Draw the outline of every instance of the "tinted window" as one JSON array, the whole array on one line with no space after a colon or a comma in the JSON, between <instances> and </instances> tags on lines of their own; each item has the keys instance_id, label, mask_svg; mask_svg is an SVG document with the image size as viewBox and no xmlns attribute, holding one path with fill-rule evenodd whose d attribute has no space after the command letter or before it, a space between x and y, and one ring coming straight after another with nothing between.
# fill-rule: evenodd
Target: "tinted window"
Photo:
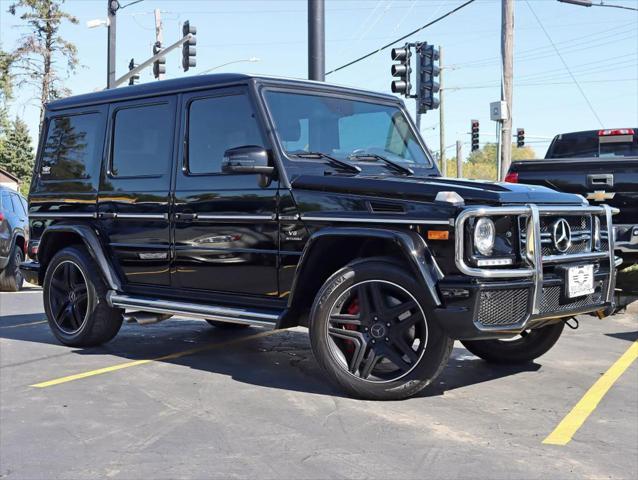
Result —
<instances>
[{"instance_id":1,"label":"tinted window","mask_svg":"<svg viewBox=\"0 0 638 480\"><path fill-rule=\"evenodd\" d=\"M98 161L102 146L97 144L100 121L99 114L95 113L85 114L52 118L49 124L47 136L43 151L40 171L43 180L89 179Z\"/></svg>"},{"instance_id":2,"label":"tinted window","mask_svg":"<svg viewBox=\"0 0 638 480\"><path fill-rule=\"evenodd\" d=\"M13 208L16 213L26 215L26 212L22 203L19 196L15 194L11 194L12 204L13 202Z\"/></svg>"},{"instance_id":3,"label":"tinted window","mask_svg":"<svg viewBox=\"0 0 638 480\"><path fill-rule=\"evenodd\" d=\"M0 192L0 206L5 213L13 212L14 210L13 205L12 203L8 192Z\"/></svg>"},{"instance_id":4,"label":"tinted window","mask_svg":"<svg viewBox=\"0 0 638 480\"><path fill-rule=\"evenodd\" d=\"M189 172L194 174L211 173L219 173L221 169L221 164L225 151L232 148L248 145L264 146L264 142L248 97L244 95L230 95L232 96L217 97L195 100L191 104L189 109L188 132L188 162Z\"/></svg>"},{"instance_id":5,"label":"tinted window","mask_svg":"<svg viewBox=\"0 0 638 480\"><path fill-rule=\"evenodd\" d=\"M137 176L158 176L167 172L172 154L173 122L173 110L167 103L120 109L115 113L113 140L111 172L114 176L126 177Z\"/></svg>"}]
</instances>

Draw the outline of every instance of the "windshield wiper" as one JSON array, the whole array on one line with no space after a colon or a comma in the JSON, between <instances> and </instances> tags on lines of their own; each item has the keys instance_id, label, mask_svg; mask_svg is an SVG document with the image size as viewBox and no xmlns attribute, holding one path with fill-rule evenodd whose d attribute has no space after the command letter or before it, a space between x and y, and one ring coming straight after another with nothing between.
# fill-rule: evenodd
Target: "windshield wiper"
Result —
<instances>
[{"instance_id":1,"label":"windshield wiper","mask_svg":"<svg viewBox=\"0 0 638 480\"><path fill-rule=\"evenodd\" d=\"M410 168L402 165L398 163L380 155L372 153L364 153L362 154L350 155L349 158L352 159L372 159L379 160L383 162L389 167L399 173L410 176L414 175L414 171Z\"/></svg>"},{"instance_id":2,"label":"windshield wiper","mask_svg":"<svg viewBox=\"0 0 638 480\"><path fill-rule=\"evenodd\" d=\"M353 173L361 173L362 169L361 168L346 161L335 158L327 154L320 152L303 152L299 153L291 154L291 156L300 158L317 159L324 159L328 161L333 166L347 170Z\"/></svg>"}]
</instances>

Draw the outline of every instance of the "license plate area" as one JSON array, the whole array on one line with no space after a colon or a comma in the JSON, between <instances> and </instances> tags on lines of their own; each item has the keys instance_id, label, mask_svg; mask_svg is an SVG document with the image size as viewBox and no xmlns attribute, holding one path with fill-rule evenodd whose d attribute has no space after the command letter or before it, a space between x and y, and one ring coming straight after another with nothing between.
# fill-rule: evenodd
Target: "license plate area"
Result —
<instances>
[{"instance_id":1,"label":"license plate area","mask_svg":"<svg viewBox=\"0 0 638 480\"><path fill-rule=\"evenodd\" d=\"M570 299L584 296L592 294L595 292L594 272L594 264L590 264L586 265L569 266L566 269L565 296Z\"/></svg>"}]
</instances>

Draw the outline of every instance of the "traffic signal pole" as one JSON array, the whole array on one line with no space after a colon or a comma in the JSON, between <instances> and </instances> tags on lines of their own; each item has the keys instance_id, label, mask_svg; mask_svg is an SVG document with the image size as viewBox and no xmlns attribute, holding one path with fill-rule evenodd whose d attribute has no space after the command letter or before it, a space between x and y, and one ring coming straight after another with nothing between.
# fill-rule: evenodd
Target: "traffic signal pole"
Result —
<instances>
[{"instance_id":1,"label":"traffic signal pole","mask_svg":"<svg viewBox=\"0 0 638 480\"><path fill-rule=\"evenodd\" d=\"M512 116L513 78L513 39L514 17L514 4L513 0L502 0L502 43L501 47L502 61L502 94L501 99L507 103L507 116L502 123L500 139L500 169L497 173L498 180L505 178L511 162L512 144Z\"/></svg>"},{"instance_id":2,"label":"traffic signal pole","mask_svg":"<svg viewBox=\"0 0 638 480\"><path fill-rule=\"evenodd\" d=\"M187 42L189 42L195 36L189 33L181 39L169 46L163 49L157 54L151 57L132 70L115 81L113 87L116 87L120 85L129 80L132 76L136 75L146 68L151 65L157 60L165 56L172 51L180 47Z\"/></svg>"},{"instance_id":3,"label":"traffic signal pole","mask_svg":"<svg viewBox=\"0 0 638 480\"><path fill-rule=\"evenodd\" d=\"M309 80L325 81L325 9L324 0L308 0L308 76Z\"/></svg>"},{"instance_id":4,"label":"traffic signal pole","mask_svg":"<svg viewBox=\"0 0 638 480\"><path fill-rule=\"evenodd\" d=\"M119 3L115 0L107 0L107 26L108 30L107 37L107 89L114 88L116 85L116 28L116 13L119 7Z\"/></svg>"},{"instance_id":5,"label":"traffic signal pole","mask_svg":"<svg viewBox=\"0 0 638 480\"><path fill-rule=\"evenodd\" d=\"M155 9L154 12L155 24L155 28L156 44L163 45L163 27L161 19L161 13L159 9ZM164 76L163 72L158 74L157 80L162 80Z\"/></svg>"}]
</instances>

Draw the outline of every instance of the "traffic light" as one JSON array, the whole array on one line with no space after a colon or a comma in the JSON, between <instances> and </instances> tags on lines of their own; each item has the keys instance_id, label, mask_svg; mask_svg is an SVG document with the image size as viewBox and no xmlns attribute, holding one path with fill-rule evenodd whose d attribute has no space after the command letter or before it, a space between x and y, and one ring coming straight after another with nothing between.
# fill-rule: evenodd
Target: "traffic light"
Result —
<instances>
[{"instance_id":1,"label":"traffic light","mask_svg":"<svg viewBox=\"0 0 638 480\"><path fill-rule=\"evenodd\" d=\"M439 99L434 96L439 92L440 88L439 84L436 80L440 73L440 68L437 64L439 57L439 51L432 45L424 44L417 46L417 50L419 57L419 64L417 82L417 113L425 113L429 110L435 109L439 107Z\"/></svg>"},{"instance_id":2,"label":"traffic light","mask_svg":"<svg viewBox=\"0 0 638 480\"><path fill-rule=\"evenodd\" d=\"M479 149L479 121L477 120L471 120L471 151L475 151Z\"/></svg>"},{"instance_id":3,"label":"traffic light","mask_svg":"<svg viewBox=\"0 0 638 480\"><path fill-rule=\"evenodd\" d=\"M405 46L401 48L393 48L391 52L392 61L400 62L391 66L391 73L393 77L397 77L399 79L391 81L391 91L402 95L408 98L411 88L410 80L411 68L410 62L411 52L408 44L405 44Z\"/></svg>"},{"instance_id":4,"label":"traffic light","mask_svg":"<svg viewBox=\"0 0 638 480\"><path fill-rule=\"evenodd\" d=\"M129 78L129 85L135 85L138 80L140 79L140 75L139 74L135 74ZM139 65L135 64L134 60L132 57L128 65L129 71L132 70L138 66Z\"/></svg>"},{"instance_id":5,"label":"traffic light","mask_svg":"<svg viewBox=\"0 0 638 480\"><path fill-rule=\"evenodd\" d=\"M182 65L184 72L188 71L190 67L196 67L196 36L197 30L195 26L191 26L188 20L183 23L182 32L184 37L190 34L194 35L182 45Z\"/></svg>"},{"instance_id":6,"label":"traffic light","mask_svg":"<svg viewBox=\"0 0 638 480\"><path fill-rule=\"evenodd\" d=\"M525 130L522 128L518 128L517 131L517 147L520 148L524 147L525 143Z\"/></svg>"},{"instance_id":7,"label":"traffic light","mask_svg":"<svg viewBox=\"0 0 638 480\"><path fill-rule=\"evenodd\" d=\"M161 57L153 63L153 74L156 79L160 79L160 76L166 73L166 61L165 57ZM153 54L156 55L162 51L162 47L161 42L157 41L153 47Z\"/></svg>"}]
</instances>

